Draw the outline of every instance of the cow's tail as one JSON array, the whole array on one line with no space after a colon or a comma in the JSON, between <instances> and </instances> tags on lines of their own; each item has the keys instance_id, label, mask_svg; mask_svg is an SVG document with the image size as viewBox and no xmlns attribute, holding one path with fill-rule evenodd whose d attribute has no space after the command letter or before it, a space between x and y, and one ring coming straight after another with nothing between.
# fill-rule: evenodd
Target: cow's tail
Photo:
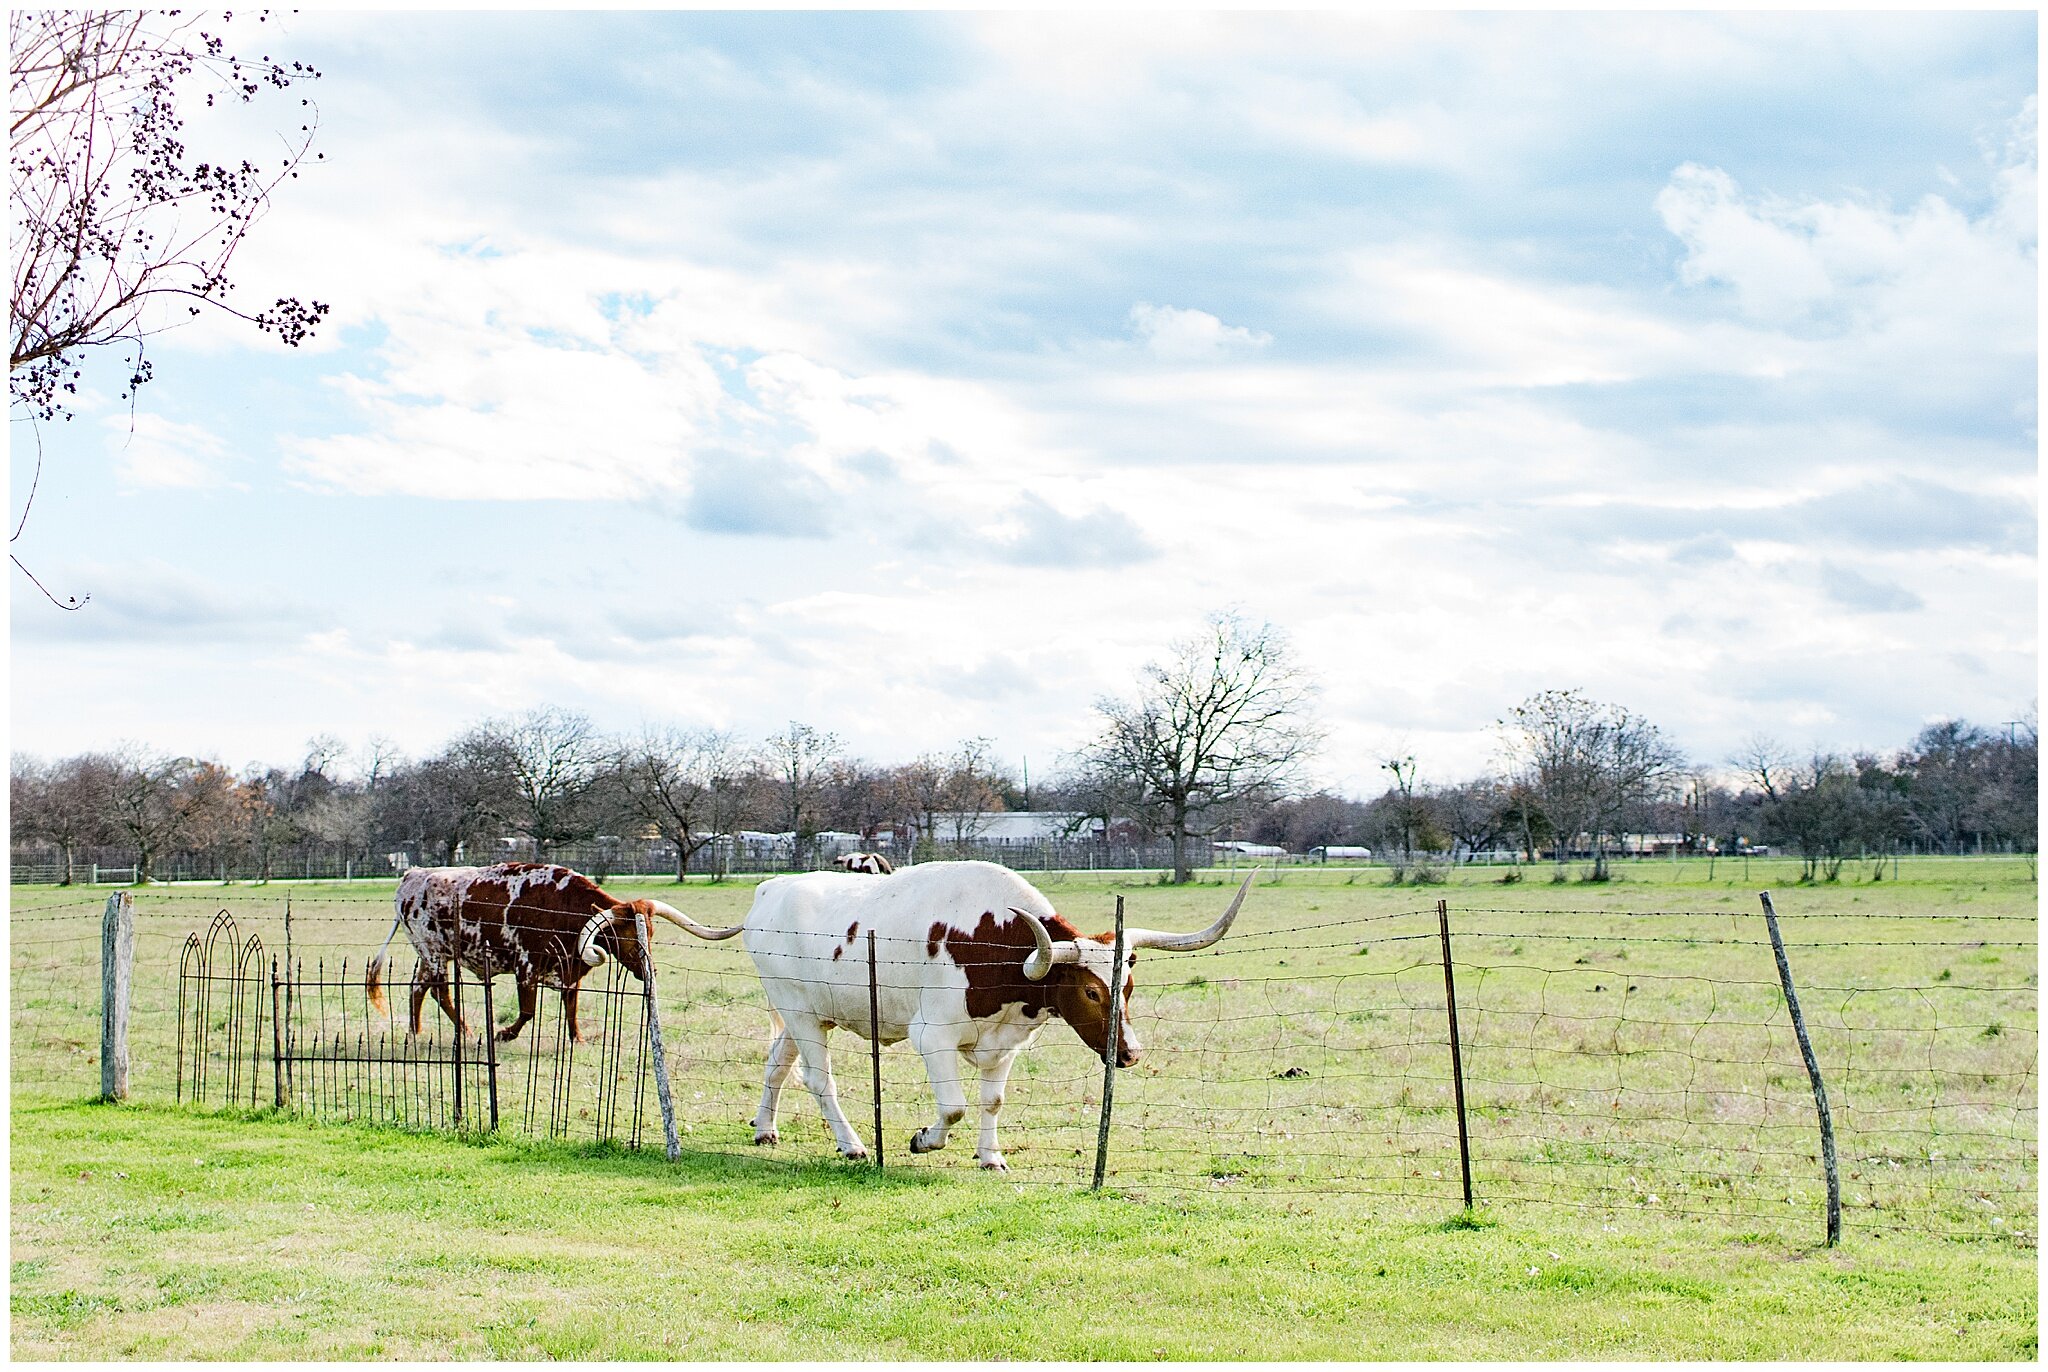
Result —
<instances>
[{"instance_id":1,"label":"cow's tail","mask_svg":"<svg viewBox=\"0 0 2048 1372\"><path fill-rule=\"evenodd\" d=\"M402 913L395 913L393 924L383 944L368 965L366 973L366 990L369 1003L379 1014L389 1014L389 1009L382 983L389 948L402 922Z\"/></svg>"},{"instance_id":2,"label":"cow's tail","mask_svg":"<svg viewBox=\"0 0 2048 1372\"><path fill-rule=\"evenodd\" d=\"M744 931L744 923L728 927L720 928L704 925L661 901L649 899L648 904L654 913L699 938L709 941L717 941L730 938Z\"/></svg>"}]
</instances>

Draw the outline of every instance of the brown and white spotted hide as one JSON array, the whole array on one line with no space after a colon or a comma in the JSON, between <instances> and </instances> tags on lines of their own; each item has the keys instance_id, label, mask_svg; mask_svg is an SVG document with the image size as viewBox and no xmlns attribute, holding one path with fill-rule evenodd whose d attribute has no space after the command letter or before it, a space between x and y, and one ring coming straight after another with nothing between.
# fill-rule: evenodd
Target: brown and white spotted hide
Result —
<instances>
[{"instance_id":1,"label":"brown and white spotted hide","mask_svg":"<svg viewBox=\"0 0 2048 1372\"><path fill-rule=\"evenodd\" d=\"M1034 982L1023 975L1022 964L1036 945L1026 922L1009 911L984 911L971 932L963 933L947 921L934 921L925 936L931 957L947 957L961 968L967 980L966 1007L970 1018L990 1021L1010 1006L1027 1019L1037 1020L1049 1013L1065 1021L1099 1059L1104 1052L1109 1029L1109 987L1102 974L1114 955L1114 933L1086 935L1057 913L1041 918L1045 928L1055 941L1084 939L1105 946L1101 969L1075 964L1054 966L1045 977ZM1136 953L1126 952L1121 1006L1124 1012L1117 1037L1118 1066L1131 1067L1138 1061L1140 1047L1129 1025Z\"/></svg>"},{"instance_id":2,"label":"brown and white spotted hide","mask_svg":"<svg viewBox=\"0 0 2048 1372\"><path fill-rule=\"evenodd\" d=\"M841 870L880 875L893 874L893 865L885 856L873 853L846 853L834 858L834 865Z\"/></svg>"},{"instance_id":3,"label":"brown and white spotted hide","mask_svg":"<svg viewBox=\"0 0 2048 1372\"><path fill-rule=\"evenodd\" d=\"M565 1022L574 1040L584 1042L577 1020L578 983L593 969L583 950L593 947L645 980L649 950L642 948L635 913L644 915L650 931L654 913L651 901L620 901L580 874L560 865L511 862L482 867L412 868L403 875L395 899L394 935L401 927L419 959L411 990L410 1033L421 1033L424 1000L431 994L460 1033L467 1033L449 991L448 964L452 958L479 980L510 972L518 986L519 1016L497 1034L500 1040L515 1039L535 1013L540 986L561 991ZM371 1002L381 1013L387 1007L381 983L386 954L382 949L370 966L366 984Z\"/></svg>"}]
</instances>

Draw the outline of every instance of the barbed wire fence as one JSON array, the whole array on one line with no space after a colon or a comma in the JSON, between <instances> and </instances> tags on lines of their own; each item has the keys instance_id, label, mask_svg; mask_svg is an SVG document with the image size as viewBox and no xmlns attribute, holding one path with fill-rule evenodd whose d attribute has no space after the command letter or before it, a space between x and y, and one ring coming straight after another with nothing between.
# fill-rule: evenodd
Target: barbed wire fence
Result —
<instances>
[{"instance_id":1,"label":"barbed wire fence","mask_svg":"<svg viewBox=\"0 0 2048 1372\"><path fill-rule=\"evenodd\" d=\"M1518 910L1461 904L1239 929L1211 950L1141 957L1131 1022L1146 1051L1116 1078L1105 1182L1126 1192L1289 1197L1352 1196L1393 1209L1458 1211L1465 1167L1482 1209L1553 1208L1603 1218L1666 1217L1794 1238L1817 1232L1828 1195L1815 1102L1759 910ZM288 1110L311 1119L649 1144L660 1126L644 988L615 962L593 971L580 988L585 1043L570 1037L558 992L542 990L535 1020L512 1042L458 1037L430 998L417 1037L407 1032L409 949L396 939L387 1010L368 1007L362 970L390 927L389 897L351 894L302 901L215 891L143 892L136 898L129 1093L139 1099ZM1830 1103L1846 1232L1897 1231L2034 1244L2037 1235L2038 979L2032 914L1781 915L1804 1018ZM797 1072L784 1092L779 1145L753 1146L770 1017L754 968L739 947L674 936L655 948L667 1074L681 1146L769 1167L831 1158L835 1146ZM100 1048L103 921L100 897L37 891L13 905L11 951L14 1088L75 1096L91 1089ZM1055 1025L1018 1058L999 1121L1009 1185L1074 1187L1091 1181L1105 1076L1101 1060ZM901 1141L935 1114L922 1059L901 1044L881 1052L877 1093L862 1024L831 1036L840 1101L864 1138L878 1104L889 1168L973 1167L975 1110L941 1152L913 1155ZM510 983L458 976L455 1000L473 1027L507 1019ZM1464 1110L1452 1068L1447 989L1455 997ZM882 993L898 952L884 939L876 966Z\"/></svg>"}]
</instances>

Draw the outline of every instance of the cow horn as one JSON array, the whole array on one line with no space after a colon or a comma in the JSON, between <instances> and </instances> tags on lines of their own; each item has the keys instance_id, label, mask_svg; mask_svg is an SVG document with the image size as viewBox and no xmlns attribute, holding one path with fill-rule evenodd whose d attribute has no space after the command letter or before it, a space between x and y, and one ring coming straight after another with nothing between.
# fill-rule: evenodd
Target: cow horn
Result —
<instances>
[{"instance_id":1,"label":"cow horn","mask_svg":"<svg viewBox=\"0 0 2048 1372\"><path fill-rule=\"evenodd\" d=\"M1015 907L1010 907L1010 912L1023 920L1033 934L1035 949L1027 958L1022 970L1026 978L1035 981L1043 979L1055 964L1079 962L1079 948L1073 940L1055 942L1040 920L1031 914Z\"/></svg>"},{"instance_id":2,"label":"cow horn","mask_svg":"<svg viewBox=\"0 0 2048 1372\"><path fill-rule=\"evenodd\" d=\"M701 924L674 908L660 901L649 899L648 904L654 913L701 939L716 941L730 938L744 931L744 923L724 928L717 928Z\"/></svg>"},{"instance_id":3,"label":"cow horn","mask_svg":"<svg viewBox=\"0 0 2048 1372\"><path fill-rule=\"evenodd\" d=\"M608 911L591 916L586 922L577 942L577 953L589 967L599 966L608 956L596 943L598 931L610 915Z\"/></svg>"},{"instance_id":4,"label":"cow horn","mask_svg":"<svg viewBox=\"0 0 2048 1372\"><path fill-rule=\"evenodd\" d=\"M1167 951L1193 951L1208 947L1221 939L1231 926L1257 873L1255 869L1245 880L1229 906L1217 920L1205 929L1196 932L1182 934L1142 929L1126 929L1126 947L1132 949L1151 949Z\"/></svg>"}]
</instances>

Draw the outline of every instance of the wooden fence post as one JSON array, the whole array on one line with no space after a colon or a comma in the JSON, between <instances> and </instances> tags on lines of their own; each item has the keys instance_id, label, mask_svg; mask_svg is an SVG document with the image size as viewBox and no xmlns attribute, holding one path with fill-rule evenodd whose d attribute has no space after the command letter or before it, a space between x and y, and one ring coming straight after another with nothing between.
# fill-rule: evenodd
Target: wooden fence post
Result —
<instances>
[{"instance_id":1,"label":"wooden fence post","mask_svg":"<svg viewBox=\"0 0 2048 1372\"><path fill-rule=\"evenodd\" d=\"M645 997L647 1023L656 1078L657 1094L662 1114L667 1158L671 1161L679 1160L680 1146L658 1010L654 966L651 951L651 924L646 914L636 908L635 919L643 964L643 989Z\"/></svg>"},{"instance_id":2,"label":"wooden fence post","mask_svg":"<svg viewBox=\"0 0 2048 1372\"><path fill-rule=\"evenodd\" d=\"M102 1099L113 1101L125 1100L129 1093L129 1028L134 950L134 915L132 894L122 891L108 897L103 917L102 942L102 1029L100 1054Z\"/></svg>"},{"instance_id":3,"label":"wooden fence post","mask_svg":"<svg viewBox=\"0 0 2048 1372\"><path fill-rule=\"evenodd\" d=\"M1474 1202L1471 1172L1467 1113L1462 1068L1462 1053L1455 995L1447 900L1439 900L1438 909L1455 1102L1461 1163L1463 1201L1466 1211L1472 1210Z\"/></svg>"},{"instance_id":4,"label":"wooden fence post","mask_svg":"<svg viewBox=\"0 0 2048 1372\"><path fill-rule=\"evenodd\" d=\"M1785 948L1770 894L1766 890L1760 897L1784 995L1796 1037L1810 1081L1820 1127L1823 1168L1827 1192L1826 1215L1826 1246L1833 1247L1839 1242L1841 1224L1839 1175L1832 1119L1824 1085L1796 993Z\"/></svg>"},{"instance_id":5,"label":"wooden fence post","mask_svg":"<svg viewBox=\"0 0 2048 1372\"><path fill-rule=\"evenodd\" d=\"M1104 1079L1092 1189L1099 1191L1104 1184L1112 1112L1117 1053L1122 1026L1122 993L1125 959L1125 926L1124 897L1118 895L1115 908L1115 932L1107 1032L1103 1051Z\"/></svg>"}]
</instances>

